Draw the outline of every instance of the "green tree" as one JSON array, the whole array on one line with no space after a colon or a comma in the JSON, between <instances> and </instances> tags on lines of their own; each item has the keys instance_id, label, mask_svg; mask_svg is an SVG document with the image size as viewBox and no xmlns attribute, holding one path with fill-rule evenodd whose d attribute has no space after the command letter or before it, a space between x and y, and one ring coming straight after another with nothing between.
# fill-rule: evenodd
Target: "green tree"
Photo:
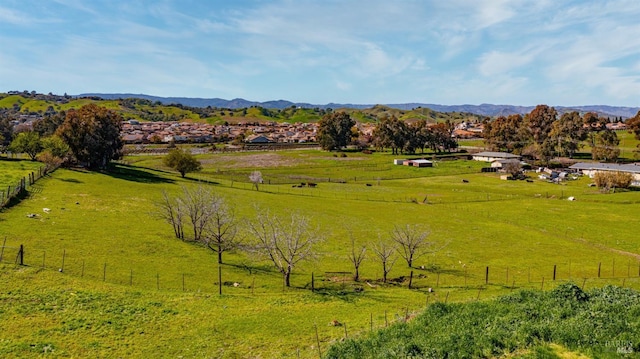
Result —
<instances>
[{"instance_id":1,"label":"green tree","mask_svg":"<svg viewBox=\"0 0 640 359\"><path fill-rule=\"evenodd\" d=\"M583 125L583 120L576 111L563 114L560 119L554 122L549 137L550 135L551 142L555 143L555 149L558 154L572 158L573 156L581 146L581 141L585 140L587 136L587 132Z\"/></svg>"},{"instance_id":2,"label":"green tree","mask_svg":"<svg viewBox=\"0 0 640 359\"><path fill-rule=\"evenodd\" d=\"M588 112L583 115L583 123L586 128L587 132L588 143L592 148L596 146L596 142L597 142L596 138L598 133L606 128L605 124L603 119L599 118L598 114L593 112Z\"/></svg>"},{"instance_id":3,"label":"green tree","mask_svg":"<svg viewBox=\"0 0 640 359\"><path fill-rule=\"evenodd\" d=\"M636 139L640 140L640 111L633 117L629 118L626 122L627 127L630 132L634 133Z\"/></svg>"},{"instance_id":4,"label":"green tree","mask_svg":"<svg viewBox=\"0 0 640 359\"><path fill-rule=\"evenodd\" d=\"M163 159L163 163L167 166L179 172L183 179L187 173L200 171L202 167L201 163L189 152L178 148L173 148Z\"/></svg>"},{"instance_id":5,"label":"green tree","mask_svg":"<svg viewBox=\"0 0 640 359\"><path fill-rule=\"evenodd\" d=\"M26 132L22 132L18 133L9 146L9 150L13 152L20 153L26 153L31 159L31 160L35 161L38 154L43 149L42 142L40 136L37 132L31 131Z\"/></svg>"},{"instance_id":6,"label":"green tree","mask_svg":"<svg viewBox=\"0 0 640 359\"><path fill-rule=\"evenodd\" d=\"M492 150L503 151L513 153L520 153L527 143L526 136L523 136L524 128L524 121L521 115L515 114L507 117L501 116L492 121L485 121L483 134L485 145Z\"/></svg>"},{"instance_id":7,"label":"green tree","mask_svg":"<svg viewBox=\"0 0 640 359\"><path fill-rule=\"evenodd\" d=\"M419 120L410 126L410 130L414 132L415 136L415 140L418 148L420 148L423 154L425 147L429 147L429 144L433 141L434 135L433 133L427 124L426 120Z\"/></svg>"},{"instance_id":8,"label":"green tree","mask_svg":"<svg viewBox=\"0 0 640 359\"><path fill-rule=\"evenodd\" d=\"M73 109L68 111L64 121L57 130L56 134L67 143L76 161L90 169L106 169L111 160L120 158L123 144L120 134L123 118L114 111L92 104L84 106L77 110Z\"/></svg>"},{"instance_id":9,"label":"green tree","mask_svg":"<svg viewBox=\"0 0 640 359\"><path fill-rule=\"evenodd\" d=\"M57 157L63 159L69 154L70 148L60 137L55 135L51 135L42 139L42 146L45 151L49 151L52 155Z\"/></svg>"},{"instance_id":10,"label":"green tree","mask_svg":"<svg viewBox=\"0 0 640 359\"><path fill-rule=\"evenodd\" d=\"M596 143L592 150L592 157L594 160L613 161L619 157L620 151L618 147L620 141L614 131L607 129L598 134L596 138Z\"/></svg>"},{"instance_id":11,"label":"green tree","mask_svg":"<svg viewBox=\"0 0 640 359\"><path fill-rule=\"evenodd\" d=\"M439 123L431 127L431 130L433 134L432 139L431 146L433 150L438 152L445 151L449 152L453 149L458 147L457 141L453 137L453 132L455 127L451 121L447 120L447 121Z\"/></svg>"},{"instance_id":12,"label":"green tree","mask_svg":"<svg viewBox=\"0 0 640 359\"><path fill-rule=\"evenodd\" d=\"M345 112L335 112L325 115L318 123L318 130L317 139L319 143L324 150L338 150L348 145L351 141L353 137L353 133L352 129L356 122Z\"/></svg>"},{"instance_id":13,"label":"green tree","mask_svg":"<svg viewBox=\"0 0 640 359\"><path fill-rule=\"evenodd\" d=\"M550 135L553 124L557 119L557 111L552 107L545 105L539 105L526 116L525 121L530 138L534 146L537 157L547 163L549 162L554 153L554 145L550 140Z\"/></svg>"},{"instance_id":14,"label":"green tree","mask_svg":"<svg viewBox=\"0 0 640 359\"><path fill-rule=\"evenodd\" d=\"M33 130L39 133L41 137L48 137L56 133L56 130L61 126L64 121L66 117L66 113L67 112L63 111L59 113L50 113L46 114L44 118L37 120L33 123Z\"/></svg>"},{"instance_id":15,"label":"green tree","mask_svg":"<svg viewBox=\"0 0 640 359\"><path fill-rule=\"evenodd\" d=\"M0 120L0 148L4 148L10 144L13 134L13 127L9 118L7 117L1 117Z\"/></svg>"},{"instance_id":16,"label":"green tree","mask_svg":"<svg viewBox=\"0 0 640 359\"><path fill-rule=\"evenodd\" d=\"M400 120L394 116L385 115L380 120L374 129L373 134L373 140L377 147L383 149L388 147L392 149L392 154L397 154L404 150L407 137L407 126L405 122Z\"/></svg>"}]
</instances>

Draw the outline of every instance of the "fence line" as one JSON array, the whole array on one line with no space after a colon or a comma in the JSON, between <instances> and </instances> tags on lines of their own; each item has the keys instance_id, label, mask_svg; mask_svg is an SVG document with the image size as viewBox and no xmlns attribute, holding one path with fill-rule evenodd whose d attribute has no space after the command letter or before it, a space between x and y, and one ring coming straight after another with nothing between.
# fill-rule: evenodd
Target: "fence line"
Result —
<instances>
[{"instance_id":1,"label":"fence line","mask_svg":"<svg viewBox=\"0 0 640 359\"><path fill-rule=\"evenodd\" d=\"M285 290L306 290L318 292L337 292L348 295L372 290L385 286L401 287L420 292L433 293L444 291L473 291L547 288L554 283L572 281L583 286L595 282L619 282L625 285L640 286L640 261L630 259L626 261L614 260L589 262L570 260L562 262L524 266L475 265L441 266L435 264L410 268L394 268L385 284L380 273L374 278L365 277L355 283L352 272L295 273L292 279L295 287L288 289L275 284L280 273L257 273L247 266L248 273L240 273L241 266L231 264L224 266L222 281L218 279L217 271L212 265L212 270L206 273L178 268L168 273L147 269L143 266L129 267L117 261L89 261L66 250L55 251L30 248L22 245L7 245L6 237L0 250L0 263L20 265L56 271L73 276L120 285L149 289L172 291L217 293L222 287L224 294L249 295L267 295L278 294ZM262 276L272 276L265 285Z\"/></svg>"},{"instance_id":2,"label":"fence line","mask_svg":"<svg viewBox=\"0 0 640 359\"><path fill-rule=\"evenodd\" d=\"M361 336L373 331L398 323L409 321L425 308L434 303L442 303L479 300L508 290L523 289L550 289L562 283L573 282L583 288L612 282L623 287L640 287L640 261L630 259L623 261L612 259L606 261L576 261L570 259L564 262L550 263L527 266L472 265L444 266L435 265L393 269L394 275L385 284L379 279L363 279L358 282L353 281L352 273L347 271L315 273L293 276L295 288L287 289L275 285L271 279L267 286L257 283L255 273L225 275L222 280L223 295L265 297L280 295L286 290L299 293L307 291L323 294L332 293L348 296L356 296L365 291L373 291L382 286L393 286L424 295L424 305L417 305L413 299L412 304L400 309L386 310L382 313L370 313L367 324L360 318L356 324L349 321L349 317L336 317L328 323L315 323L315 338L313 346L307 345L300 348L306 351L305 358L320 354L336 341L344 338ZM186 270L165 274L152 270L145 270L143 265L133 268L124 268L121 262L89 261L64 249L58 251L33 248L22 245L8 245L6 236L0 248L0 263L60 272L67 275L129 287L148 290L217 294L220 286L214 267L208 274ZM397 273L405 274L397 277Z\"/></svg>"},{"instance_id":3,"label":"fence line","mask_svg":"<svg viewBox=\"0 0 640 359\"><path fill-rule=\"evenodd\" d=\"M28 190L31 187L40 179L49 172L47 171L45 166L41 166L37 171L33 171L26 176L20 179L17 184L13 185L9 185L5 191L4 189L0 190L0 208L2 208L9 204L12 199L21 195L24 195Z\"/></svg>"}]
</instances>

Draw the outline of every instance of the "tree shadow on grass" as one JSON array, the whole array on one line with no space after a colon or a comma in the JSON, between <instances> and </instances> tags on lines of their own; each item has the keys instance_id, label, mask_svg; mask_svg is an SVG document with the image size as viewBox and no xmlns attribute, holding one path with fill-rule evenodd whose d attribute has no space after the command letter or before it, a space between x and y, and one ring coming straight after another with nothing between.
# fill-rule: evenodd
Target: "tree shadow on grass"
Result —
<instances>
[{"instance_id":1,"label":"tree shadow on grass","mask_svg":"<svg viewBox=\"0 0 640 359\"><path fill-rule=\"evenodd\" d=\"M110 170L103 173L115 178L130 181L142 183L174 183L175 181L171 179L152 173L151 170L146 169L144 170L138 167L128 165L124 164L118 164L110 168Z\"/></svg>"},{"instance_id":2,"label":"tree shadow on grass","mask_svg":"<svg viewBox=\"0 0 640 359\"><path fill-rule=\"evenodd\" d=\"M248 264L243 262L238 264L234 263L226 263L226 265L240 269L246 270L249 275L258 274L272 274L279 273L273 265L261 264Z\"/></svg>"},{"instance_id":3,"label":"tree shadow on grass","mask_svg":"<svg viewBox=\"0 0 640 359\"><path fill-rule=\"evenodd\" d=\"M74 178L57 178L57 180L65 182L74 183L82 183L84 182Z\"/></svg>"}]
</instances>

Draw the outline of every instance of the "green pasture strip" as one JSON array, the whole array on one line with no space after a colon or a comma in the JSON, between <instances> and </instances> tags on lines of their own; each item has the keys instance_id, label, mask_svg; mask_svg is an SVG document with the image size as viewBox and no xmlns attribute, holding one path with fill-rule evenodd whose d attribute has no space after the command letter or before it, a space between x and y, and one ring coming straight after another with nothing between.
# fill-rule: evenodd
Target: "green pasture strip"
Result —
<instances>
[{"instance_id":1,"label":"green pasture strip","mask_svg":"<svg viewBox=\"0 0 640 359\"><path fill-rule=\"evenodd\" d=\"M33 172L37 173L40 168L43 167L43 163L26 160L22 160L6 159L0 158L0 189L5 190L6 192L7 186L16 186L23 177L28 178L29 174Z\"/></svg>"}]
</instances>

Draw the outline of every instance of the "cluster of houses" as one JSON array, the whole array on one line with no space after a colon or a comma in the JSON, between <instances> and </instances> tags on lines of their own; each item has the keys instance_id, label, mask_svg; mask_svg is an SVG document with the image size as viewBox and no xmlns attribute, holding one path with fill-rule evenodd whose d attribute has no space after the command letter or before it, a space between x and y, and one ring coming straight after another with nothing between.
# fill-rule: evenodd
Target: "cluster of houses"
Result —
<instances>
[{"instance_id":1,"label":"cluster of houses","mask_svg":"<svg viewBox=\"0 0 640 359\"><path fill-rule=\"evenodd\" d=\"M136 120L128 120L123 123L122 134L123 141L127 144L166 143L205 143L220 140L230 140L241 138L248 143L302 143L315 141L317 129L316 124L300 123L291 124L287 123L266 123L257 125L243 123L224 125L214 125L202 123L178 122L140 122Z\"/></svg>"}]
</instances>

